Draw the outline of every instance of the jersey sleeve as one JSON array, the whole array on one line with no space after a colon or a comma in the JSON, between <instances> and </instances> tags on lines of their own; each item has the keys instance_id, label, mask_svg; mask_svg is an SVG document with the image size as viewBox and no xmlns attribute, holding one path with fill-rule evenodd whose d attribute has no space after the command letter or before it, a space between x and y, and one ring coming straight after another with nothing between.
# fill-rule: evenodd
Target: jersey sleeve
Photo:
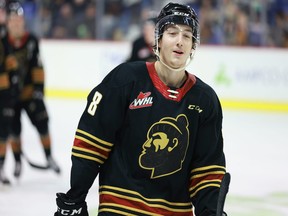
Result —
<instances>
[{"instance_id":1,"label":"jersey sleeve","mask_svg":"<svg viewBox=\"0 0 288 216\"><path fill-rule=\"evenodd\" d=\"M45 78L44 69L42 63L39 47L39 42L37 38L33 36L33 40L34 46L30 46L34 49L32 51L31 49L32 56L30 62L30 70L32 78L33 86L34 86L34 90L42 93L43 95L44 93L44 84ZM29 50L29 47L28 48Z\"/></svg>"},{"instance_id":2,"label":"jersey sleeve","mask_svg":"<svg viewBox=\"0 0 288 216\"><path fill-rule=\"evenodd\" d=\"M5 38L0 39L0 100L0 105L6 104L12 104L15 99L17 98L18 90L18 85L16 81L18 78L17 73L15 73L15 70L11 69L11 71L7 65L14 66L17 64L17 63L13 57L9 58L8 57L7 51L5 47ZM12 84L12 80L14 81Z\"/></svg>"},{"instance_id":3,"label":"jersey sleeve","mask_svg":"<svg viewBox=\"0 0 288 216\"><path fill-rule=\"evenodd\" d=\"M222 122L222 108L217 96L213 91L212 97L207 103L205 107L206 112L203 114L200 125L195 152L193 167L191 171L189 192L192 202L195 207L195 211L196 215L201 215L202 212L207 211L212 213L216 213L218 195L222 178L226 171L225 158L223 151Z\"/></svg>"},{"instance_id":4,"label":"jersey sleeve","mask_svg":"<svg viewBox=\"0 0 288 216\"><path fill-rule=\"evenodd\" d=\"M1 39L0 41L0 94L1 96L3 94L3 90L5 90L9 88L9 80L8 73L5 69L5 54L4 47Z\"/></svg>"},{"instance_id":5,"label":"jersey sleeve","mask_svg":"<svg viewBox=\"0 0 288 216\"><path fill-rule=\"evenodd\" d=\"M72 160L71 185L70 194L76 195L87 193L98 173L101 166L109 157L110 152L111 152L116 141L117 136L120 136L119 131L123 123L126 105L124 93L125 85L122 85L120 81L113 74L119 70L115 69L112 74L105 78L102 83L93 89L89 94L87 98L87 103L84 111L81 116L75 136L74 143L72 149Z\"/></svg>"}]
</instances>

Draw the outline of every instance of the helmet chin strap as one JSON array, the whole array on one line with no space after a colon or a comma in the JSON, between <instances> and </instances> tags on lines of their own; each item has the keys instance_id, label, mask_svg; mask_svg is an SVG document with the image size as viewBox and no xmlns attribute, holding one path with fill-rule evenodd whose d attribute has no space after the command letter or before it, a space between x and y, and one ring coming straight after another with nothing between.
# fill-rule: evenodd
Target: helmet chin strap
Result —
<instances>
[{"instance_id":1,"label":"helmet chin strap","mask_svg":"<svg viewBox=\"0 0 288 216\"><path fill-rule=\"evenodd\" d=\"M194 52L190 54L189 60L188 58L186 62L186 63L183 67L177 68L173 68L166 64L161 58L159 54L159 53L158 49L156 53L155 53L159 60L159 62L169 69L169 70L177 72L184 70L185 70L185 69L191 62L194 56Z\"/></svg>"}]
</instances>

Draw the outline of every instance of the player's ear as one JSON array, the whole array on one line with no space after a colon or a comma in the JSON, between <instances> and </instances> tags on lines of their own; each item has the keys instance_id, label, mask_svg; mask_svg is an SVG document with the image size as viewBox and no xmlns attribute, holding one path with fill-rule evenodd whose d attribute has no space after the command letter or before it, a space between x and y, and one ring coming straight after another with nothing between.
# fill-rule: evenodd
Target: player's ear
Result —
<instances>
[{"instance_id":1,"label":"player's ear","mask_svg":"<svg viewBox=\"0 0 288 216\"><path fill-rule=\"evenodd\" d=\"M158 48L161 48L162 40L162 38L160 38L158 42Z\"/></svg>"},{"instance_id":2,"label":"player's ear","mask_svg":"<svg viewBox=\"0 0 288 216\"><path fill-rule=\"evenodd\" d=\"M190 50L190 57L194 56L193 55L193 51L194 51L193 47L193 43L192 41L192 46Z\"/></svg>"},{"instance_id":3,"label":"player's ear","mask_svg":"<svg viewBox=\"0 0 288 216\"><path fill-rule=\"evenodd\" d=\"M190 50L190 56L189 54L190 59L192 59L195 51L193 48Z\"/></svg>"}]
</instances>

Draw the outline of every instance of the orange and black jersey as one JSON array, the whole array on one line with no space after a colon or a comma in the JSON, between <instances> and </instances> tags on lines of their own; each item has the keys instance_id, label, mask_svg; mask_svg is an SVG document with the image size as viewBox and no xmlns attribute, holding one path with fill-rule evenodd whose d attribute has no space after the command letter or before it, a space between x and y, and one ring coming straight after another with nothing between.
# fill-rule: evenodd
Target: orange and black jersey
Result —
<instances>
[{"instance_id":1,"label":"orange and black jersey","mask_svg":"<svg viewBox=\"0 0 288 216\"><path fill-rule=\"evenodd\" d=\"M72 159L71 188L68 192L72 197L87 193L98 173L99 173L99 189L100 195L99 214L108 212L121 215L174 215L189 216L193 215L193 205L197 216L206 209L215 211L220 184L225 170L225 157L223 152L222 123L222 111L220 103L214 90L195 76L187 72L187 80L180 89L171 89L162 82L155 71L154 63L136 62L122 64L112 70L100 84L91 91L87 99L87 105L80 119L72 151Z\"/></svg>"},{"instance_id":2,"label":"orange and black jersey","mask_svg":"<svg viewBox=\"0 0 288 216\"><path fill-rule=\"evenodd\" d=\"M0 83L0 89L7 91L11 93L12 92L14 97L27 97L27 95L31 95L33 90L37 89L39 91L43 92L44 84L44 74L42 64L40 60L38 39L32 34L26 32L20 39L14 40L8 33L2 38L0 43L1 51L0 74L3 80L7 80Z\"/></svg>"}]
</instances>

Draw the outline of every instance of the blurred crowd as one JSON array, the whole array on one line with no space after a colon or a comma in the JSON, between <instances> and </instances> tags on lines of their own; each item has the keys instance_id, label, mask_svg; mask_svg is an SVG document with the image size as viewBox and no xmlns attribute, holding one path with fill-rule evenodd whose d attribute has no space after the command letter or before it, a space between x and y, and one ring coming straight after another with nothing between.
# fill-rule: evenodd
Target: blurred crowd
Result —
<instances>
[{"instance_id":1,"label":"blurred crowd","mask_svg":"<svg viewBox=\"0 0 288 216\"><path fill-rule=\"evenodd\" d=\"M150 17L152 12L159 12L159 9L168 1L160 0L22 0L27 26L34 33L41 38L68 39L89 39L106 40L131 41L141 34L141 26L144 20ZM179 0L176 2L186 3L192 6L196 11L200 18L201 38L201 44L218 45L249 46L284 47L288 48L288 0L185 0Z\"/></svg>"}]
</instances>

